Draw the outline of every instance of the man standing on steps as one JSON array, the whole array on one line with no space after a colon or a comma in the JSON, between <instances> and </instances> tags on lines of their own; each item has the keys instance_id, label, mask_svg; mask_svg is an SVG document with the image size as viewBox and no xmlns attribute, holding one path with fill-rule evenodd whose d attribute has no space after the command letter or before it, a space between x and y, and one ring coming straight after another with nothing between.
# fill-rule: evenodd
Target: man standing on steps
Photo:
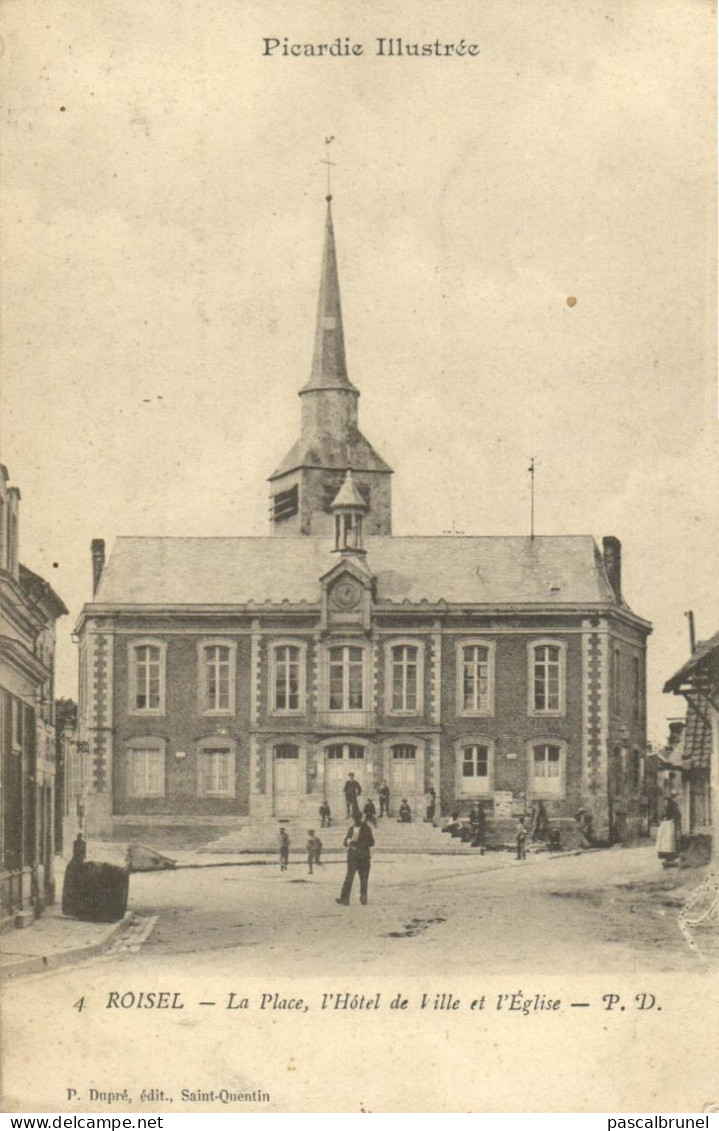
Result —
<instances>
[{"instance_id":1,"label":"man standing on steps","mask_svg":"<svg viewBox=\"0 0 719 1131\"><path fill-rule=\"evenodd\" d=\"M355 778L354 773L350 772L343 788L344 795L346 803L347 817L355 817L359 812L359 808L358 799L362 791L360 784Z\"/></svg>"},{"instance_id":2,"label":"man standing on steps","mask_svg":"<svg viewBox=\"0 0 719 1131\"><path fill-rule=\"evenodd\" d=\"M371 849L375 843L372 831L367 820L358 815L354 818L354 824L348 831L343 842L347 849L347 871L340 895L335 902L348 907L355 874L359 873L360 887L360 903L366 906L368 899L368 882L371 864Z\"/></svg>"}]
</instances>

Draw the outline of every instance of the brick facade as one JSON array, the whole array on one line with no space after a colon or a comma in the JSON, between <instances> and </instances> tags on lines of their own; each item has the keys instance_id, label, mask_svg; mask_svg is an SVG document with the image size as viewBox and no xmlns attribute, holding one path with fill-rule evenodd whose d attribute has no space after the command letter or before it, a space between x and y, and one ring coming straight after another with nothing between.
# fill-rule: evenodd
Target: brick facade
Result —
<instances>
[{"instance_id":1,"label":"brick facade","mask_svg":"<svg viewBox=\"0 0 719 1131\"><path fill-rule=\"evenodd\" d=\"M518 813L542 799L550 817L570 819L582 805L593 813L597 831L607 833L612 820L624 836L637 829L642 780L633 776L633 751L644 751L643 682L638 706L629 684L615 707L612 702L611 663L617 651L629 673L638 659L643 679L644 649L642 635L609 615L594 624L574 613L540 617L523 614L473 617L448 610L440 617L409 607L400 614L371 603L369 629L320 631L334 590L331 585L316 606L290 616L275 608L224 616L219 637L216 619L185 618L183 625L115 613L112 626L89 634L93 708L90 712L95 795L111 799L111 813L101 813L100 832L129 817L266 818L289 812L315 819L320 801L330 792L338 804L339 778L331 781L333 748L362 747L361 779L365 796L376 797L381 781L398 781L393 747L414 747L413 769L403 768L400 777L413 810L421 810L424 792L433 785L444 815L480 800L491 818L497 794ZM216 717L202 713L200 668L203 642L220 639L233 646L235 661L233 711ZM363 650L365 685L362 711L329 711L327 670L329 648L347 643ZM162 714L133 712L130 663L134 643L152 641L163 646L165 694ZM532 710L532 649L538 641L558 645L563 655L561 710L546 717ZM486 710L468 715L462 709L462 648L474 641L490 647L493 658L491 701ZM164 795L138 798L128 788L128 754L146 739L161 741L164 754ZM418 711L398 713L392 709L392 649L401 644L416 648L420 674ZM234 754L234 784L231 797L200 796L198 760L207 745L230 746ZM273 709L274 648L297 647L301 672L299 709L290 713ZM561 783L557 794L544 795L533 780L534 748L546 744L561 749ZM479 795L464 788L461 765L465 745L487 746L492 761L486 790ZM297 749L290 793L282 793L283 749ZM352 768L345 756L342 774Z\"/></svg>"}]
</instances>

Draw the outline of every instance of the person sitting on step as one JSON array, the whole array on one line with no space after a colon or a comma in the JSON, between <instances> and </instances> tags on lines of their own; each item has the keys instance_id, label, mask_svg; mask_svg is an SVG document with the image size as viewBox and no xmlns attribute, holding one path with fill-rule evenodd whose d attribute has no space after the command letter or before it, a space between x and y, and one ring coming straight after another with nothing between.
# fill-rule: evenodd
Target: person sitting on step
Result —
<instances>
[{"instance_id":1,"label":"person sitting on step","mask_svg":"<svg viewBox=\"0 0 719 1131\"><path fill-rule=\"evenodd\" d=\"M403 799L399 808L398 823L410 823L412 819L411 809L406 799Z\"/></svg>"}]
</instances>

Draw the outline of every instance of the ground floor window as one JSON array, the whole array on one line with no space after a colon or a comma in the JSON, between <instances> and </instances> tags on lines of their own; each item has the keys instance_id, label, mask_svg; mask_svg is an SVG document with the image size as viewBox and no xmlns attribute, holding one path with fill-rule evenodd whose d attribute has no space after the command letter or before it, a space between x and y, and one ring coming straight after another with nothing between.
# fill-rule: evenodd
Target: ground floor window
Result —
<instances>
[{"instance_id":1,"label":"ground floor window","mask_svg":"<svg viewBox=\"0 0 719 1131\"><path fill-rule=\"evenodd\" d=\"M234 796L234 758L232 750L226 747L206 747L199 752L198 761L198 792L200 796L229 797Z\"/></svg>"},{"instance_id":2,"label":"ground floor window","mask_svg":"<svg viewBox=\"0 0 719 1131\"><path fill-rule=\"evenodd\" d=\"M494 751L493 744L489 739L483 740L481 736L468 736L458 742L456 748L456 776L458 796L490 795L493 789L493 773Z\"/></svg>"},{"instance_id":3,"label":"ground floor window","mask_svg":"<svg viewBox=\"0 0 719 1131\"><path fill-rule=\"evenodd\" d=\"M491 767L490 748L486 745L472 744L462 747L462 753L461 771L463 787L465 791L478 793L490 791L490 771Z\"/></svg>"},{"instance_id":4,"label":"ground floor window","mask_svg":"<svg viewBox=\"0 0 719 1131\"><path fill-rule=\"evenodd\" d=\"M532 748L531 759L532 792L541 796L560 796L563 792L563 750L560 744L545 743L536 745Z\"/></svg>"},{"instance_id":5,"label":"ground floor window","mask_svg":"<svg viewBox=\"0 0 719 1131\"><path fill-rule=\"evenodd\" d=\"M164 746L130 748L127 753L127 774L128 796L137 797L163 797L165 793L165 755Z\"/></svg>"}]
</instances>

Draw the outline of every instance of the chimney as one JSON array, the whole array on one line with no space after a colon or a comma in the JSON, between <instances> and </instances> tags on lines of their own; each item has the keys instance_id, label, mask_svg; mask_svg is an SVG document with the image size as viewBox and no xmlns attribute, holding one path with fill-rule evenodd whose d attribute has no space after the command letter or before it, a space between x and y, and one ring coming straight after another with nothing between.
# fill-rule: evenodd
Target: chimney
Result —
<instances>
[{"instance_id":1,"label":"chimney","mask_svg":"<svg viewBox=\"0 0 719 1131\"><path fill-rule=\"evenodd\" d=\"M105 563L105 541L102 539L93 539L91 545L92 572L93 588L93 596L95 595L99 586Z\"/></svg>"},{"instance_id":2,"label":"chimney","mask_svg":"<svg viewBox=\"0 0 719 1131\"><path fill-rule=\"evenodd\" d=\"M622 599L621 584L621 542L614 536L603 537L603 558L605 569L617 603L621 603Z\"/></svg>"}]
</instances>

